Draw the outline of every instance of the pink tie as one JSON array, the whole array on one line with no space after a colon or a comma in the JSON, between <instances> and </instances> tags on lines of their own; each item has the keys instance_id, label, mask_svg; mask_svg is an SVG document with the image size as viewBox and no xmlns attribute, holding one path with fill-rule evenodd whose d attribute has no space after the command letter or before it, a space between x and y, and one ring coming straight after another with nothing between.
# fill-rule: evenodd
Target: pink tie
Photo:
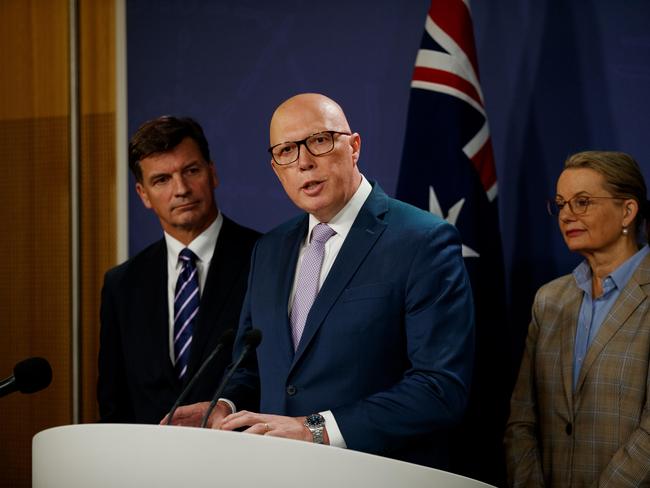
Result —
<instances>
[{"instance_id":1,"label":"pink tie","mask_svg":"<svg viewBox=\"0 0 650 488\"><path fill-rule=\"evenodd\" d=\"M303 256L299 274L296 286L296 290L290 315L290 319L292 328L292 335L294 350L296 350L303 332L308 315L312 305L317 295L321 269L324 257L325 244L336 232L326 224L320 223L313 228L312 233L312 239Z\"/></svg>"}]
</instances>

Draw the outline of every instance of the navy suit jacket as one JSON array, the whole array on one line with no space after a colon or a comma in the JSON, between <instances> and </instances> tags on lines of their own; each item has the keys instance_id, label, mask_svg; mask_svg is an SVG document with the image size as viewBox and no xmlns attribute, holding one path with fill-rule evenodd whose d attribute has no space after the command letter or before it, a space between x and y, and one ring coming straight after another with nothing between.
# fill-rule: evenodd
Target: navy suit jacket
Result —
<instances>
[{"instance_id":1,"label":"navy suit jacket","mask_svg":"<svg viewBox=\"0 0 650 488\"><path fill-rule=\"evenodd\" d=\"M106 273L102 290L100 348L98 366L98 398L101 420L107 422L138 423L158 423L170 409L184 385L177 377L169 355L169 331L167 279L167 252L165 240L161 239L134 257ZM238 224L225 217L209 268L196 321L186 381L190 379L213 349L224 330L237 327L246 285L252 248L259 234ZM209 400L220 381L223 371L230 360L230 351L224 350L188 396L187 403Z\"/></svg>"},{"instance_id":2,"label":"navy suit jacket","mask_svg":"<svg viewBox=\"0 0 650 488\"><path fill-rule=\"evenodd\" d=\"M227 395L241 408L254 409L258 400L261 412L299 417L328 409L333 412L348 448L387 456L429 466L444 468L447 462L447 437L449 429L461 419L467 400L473 357L473 308L471 290L461 254L459 235L453 226L427 212L389 197L376 185L360 211L310 311L298 349L294 355L288 315L288 304L300 248L308 229L308 216L303 214L263 236L254 249L248 286L235 348L235 356L243 345L243 333L252 328L260 328L264 336L257 352L236 375Z\"/></svg>"}]
</instances>

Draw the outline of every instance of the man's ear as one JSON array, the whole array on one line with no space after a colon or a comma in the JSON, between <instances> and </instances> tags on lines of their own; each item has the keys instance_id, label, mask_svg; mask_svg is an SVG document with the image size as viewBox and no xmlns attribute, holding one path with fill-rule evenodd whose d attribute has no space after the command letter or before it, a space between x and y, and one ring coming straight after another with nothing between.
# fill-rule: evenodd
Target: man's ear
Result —
<instances>
[{"instance_id":1,"label":"man's ear","mask_svg":"<svg viewBox=\"0 0 650 488\"><path fill-rule=\"evenodd\" d=\"M212 162L210 162L209 166L211 167L210 172L211 170L211 174L210 176L212 181L211 182L212 189L214 190L219 187L220 182L216 169L216 165Z\"/></svg>"},{"instance_id":2,"label":"man's ear","mask_svg":"<svg viewBox=\"0 0 650 488\"><path fill-rule=\"evenodd\" d=\"M152 207L149 199L143 184L139 182L137 182L135 188L145 207L151 209Z\"/></svg>"},{"instance_id":3,"label":"man's ear","mask_svg":"<svg viewBox=\"0 0 650 488\"><path fill-rule=\"evenodd\" d=\"M352 155L355 165L359 159L360 155L361 143L361 136L357 133L353 133L350 137L350 144L352 148Z\"/></svg>"}]
</instances>

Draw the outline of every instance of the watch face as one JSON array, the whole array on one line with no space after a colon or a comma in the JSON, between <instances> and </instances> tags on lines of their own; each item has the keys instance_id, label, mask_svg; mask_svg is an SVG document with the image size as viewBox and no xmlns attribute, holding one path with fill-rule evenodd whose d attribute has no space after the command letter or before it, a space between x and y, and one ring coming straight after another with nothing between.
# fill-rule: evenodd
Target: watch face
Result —
<instances>
[{"instance_id":1,"label":"watch face","mask_svg":"<svg viewBox=\"0 0 650 488\"><path fill-rule=\"evenodd\" d=\"M318 427L324 424L325 423L325 419L319 414L312 414L306 418L305 424L309 427Z\"/></svg>"}]
</instances>

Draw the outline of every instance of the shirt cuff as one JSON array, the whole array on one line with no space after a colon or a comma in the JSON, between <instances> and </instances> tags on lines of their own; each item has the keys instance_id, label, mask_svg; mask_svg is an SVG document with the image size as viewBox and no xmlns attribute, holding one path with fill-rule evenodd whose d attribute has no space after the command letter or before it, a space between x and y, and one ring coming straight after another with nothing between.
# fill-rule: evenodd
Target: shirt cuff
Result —
<instances>
[{"instance_id":1,"label":"shirt cuff","mask_svg":"<svg viewBox=\"0 0 650 488\"><path fill-rule=\"evenodd\" d=\"M217 400L225 403L229 406L231 410L231 414L236 413L237 411L235 404L230 400L225 398L220 398Z\"/></svg>"},{"instance_id":2,"label":"shirt cuff","mask_svg":"<svg viewBox=\"0 0 650 488\"><path fill-rule=\"evenodd\" d=\"M319 412L324 418L330 445L336 447L343 448L347 448L347 446L333 414L329 409L328 411Z\"/></svg>"}]
</instances>

